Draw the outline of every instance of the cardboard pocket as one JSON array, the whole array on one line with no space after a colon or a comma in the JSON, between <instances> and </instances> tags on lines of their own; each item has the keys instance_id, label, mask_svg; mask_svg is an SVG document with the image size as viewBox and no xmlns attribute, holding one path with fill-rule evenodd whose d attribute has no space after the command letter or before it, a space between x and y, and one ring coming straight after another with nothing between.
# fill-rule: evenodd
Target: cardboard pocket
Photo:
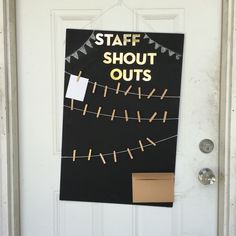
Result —
<instances>
[{"instance_id":1,"label":"cardboard pocket","mask_svg":"<svg viewBox=\"0 0 236 236\"><path fill-rule=\"evenodd\" d=\"M132 173L132 187L133 203L146 203L173 202L174 200L174 173Z\"/></svg>"}]
</instances>

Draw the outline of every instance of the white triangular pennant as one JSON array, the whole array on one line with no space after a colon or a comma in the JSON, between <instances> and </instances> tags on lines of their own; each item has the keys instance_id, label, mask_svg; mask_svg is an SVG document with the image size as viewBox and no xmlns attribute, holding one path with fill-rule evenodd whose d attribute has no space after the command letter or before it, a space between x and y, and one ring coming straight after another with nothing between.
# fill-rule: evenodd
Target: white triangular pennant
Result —
<instances>
[{"instance_id":1,"label":"white triangular pennant","mask_svg":"<svg viewBox=\"0 0 236 236\"><path fill-rule=\"evenodd\" d=\"M157 43L156 42L154 48L157 49L161 46Z\"/></svg>"},{"instance_id":2,"label":"white triangular pennant","mask_svg":"<svg viewBox=\"0 0 236 236\"><path fill-rule=\"evenodd\" d=\"M74 58L79 59L78 53L76 52L75 51L72 55Z\"/></svg>"},{"instance_id":3,"label":"white triangular pennant","mask_svg":"<svg viewBox=\"0 0 236 236\"><path fill-rule=\"evenodd\" d=\"M68 55L68 58L67 56L65 60L69 63L70 63L70 57Z\"/></svg>"},{"instance_id":4,"label":"white triangular pennant","mask_svg":"<svg viewBox=\"0 0 236 236\"><path fill-rule=\"evenodd\" d=\"M144 34L144 37L142 38L147 39L149 38L147 34Z\"/></svg>"},{"instance_id":5,"label":"white triangular pennant","mask_svg":"<svg viewBox=\"0 0 236 236\"><path fill-rule=\"evenodd\" d=\"M165 51L168 50L164 47L161 47L161 53L167 52Z\"/></svg>"},{"instance_id":6,"label":"white triangular pennant","mask_svg":"<svg viewBox=\"0 0 236 236\"><path fill-rule=\"evenodd\" d=\"M168 50L169 56L171 56L175 54L176 53L170 50Z\"/></svg>"},{"instance_id":7,"label":"white triangular pennant","mask_svg":"<svg viewBox=\"0 0 236 236\"><path fill-rule=\"evenodd\" d=\"M84 46L83 46L78 50L81 52L86 55L87 55L87 52Z\"/></svg>"},{"instance_id":8,"label":"white triangular pennant","mask_svg":"<svg viewBox=\"0 0 236 236\"><path fill-rule=\"evenodd\" d=\"M149 38L149 42L147 43L151 44L155 42L153 40Z\"/></svg>"},{"instance_id":9,"label":"white triangular pennant","mask_svg":"<svg viewBox=\"0 0 236 236\"><path fill-rule=\"evenodd\" d=\"M93 46L90 41L91 40L87 40L86 45L91 48L93 48Z\"/></svg>"},{"instance_id":10,"label":"white triangular pennant","mask_svg":"<svg viewBox=\"0 0 236 236\"><path fill-rule=\"evenodd\" d=\"M179 60L181 56L182 55L176 54L176 59Z\"/></svg>"},{"instance_id":11,"label":"white triangular pennant","mask_svg":"<svg viewBox=\"0 0 236 236\"><path fill-rule=\"evenodd\" d=\"M94 40L95 40L95 36L94 33L89 37Z\"/></svg>"}]
</instances>

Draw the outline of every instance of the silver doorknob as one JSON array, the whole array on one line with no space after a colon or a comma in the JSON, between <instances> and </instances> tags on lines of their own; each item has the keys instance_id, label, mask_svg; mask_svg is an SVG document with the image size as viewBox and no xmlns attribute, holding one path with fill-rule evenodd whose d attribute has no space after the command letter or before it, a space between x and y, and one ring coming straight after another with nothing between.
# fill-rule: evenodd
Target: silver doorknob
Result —
<instances>
[{"instance_id":1,"label":"silver doorknob","mask_svg":"<svg viewBox=\"0 0 236 236\"><path fill-rule=\"evenodd\" d=\"M204 185L210 185L214 184L214 183L216 180L216 178L212 170L208 168L204 168L200 170L198 176L198 178L201 184L202 183Z\"/></svg>"}]
</instances>

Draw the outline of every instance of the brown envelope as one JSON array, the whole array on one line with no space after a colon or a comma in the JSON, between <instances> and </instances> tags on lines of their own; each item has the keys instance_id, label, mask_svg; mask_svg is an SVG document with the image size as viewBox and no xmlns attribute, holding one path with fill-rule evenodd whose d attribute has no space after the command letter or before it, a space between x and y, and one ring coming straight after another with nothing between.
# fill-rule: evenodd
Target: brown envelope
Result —
<instances>
[{"instance_id":1,"label":"brown envelope","mask_svg":"<svg viewBox=\"0 0 236 236\"><path fill-rule=\"evenodd\" d=\"M136 203L148 203L169 202L173 202L174 200L174 173L132 173L132 182L133 202Z\"/></svg>"}]
</instances>

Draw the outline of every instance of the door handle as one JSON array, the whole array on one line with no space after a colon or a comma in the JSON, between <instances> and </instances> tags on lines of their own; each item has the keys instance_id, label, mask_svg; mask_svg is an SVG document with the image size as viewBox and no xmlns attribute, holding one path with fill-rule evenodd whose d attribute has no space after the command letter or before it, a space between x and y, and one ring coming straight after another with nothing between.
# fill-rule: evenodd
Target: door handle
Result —
<instances>
[{"instance_id":1,"label":"door handle","mask_svg":"<svg viewBox=\"0 0 236 236\"><path fill-rule=\"evenodd\" d=\"M198 176L198 180L199 180L201 184L206 185L211 185L215 183L216 179L216 178L212 170L208 168L204 168L200 170Z\"/></svg>"}]
</instances>

